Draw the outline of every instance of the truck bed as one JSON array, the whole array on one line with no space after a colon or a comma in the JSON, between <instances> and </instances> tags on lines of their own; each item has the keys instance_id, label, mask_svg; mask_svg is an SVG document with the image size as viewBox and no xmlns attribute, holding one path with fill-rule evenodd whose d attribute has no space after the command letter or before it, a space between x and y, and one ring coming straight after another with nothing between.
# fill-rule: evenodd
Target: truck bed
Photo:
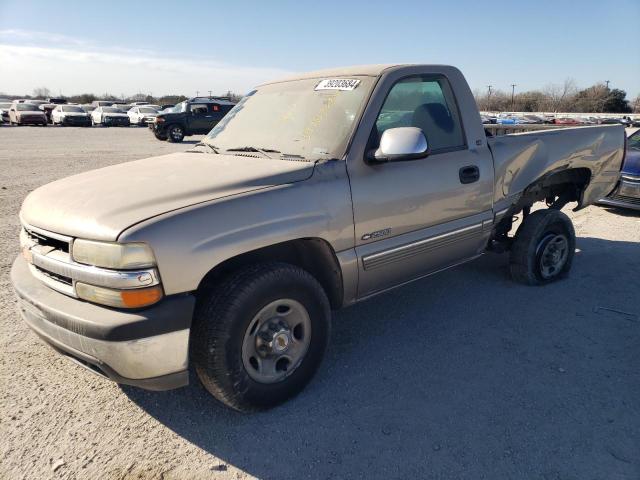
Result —
<instances>
[{"instance_id":1,"label":"truck bed","mask_svg":"<svg viewBox=\"0 0 640 480\"><path fill-rule=\"evenodd\" d=\"M523 132L489 137L487 141L494 158L495 178L494 204L496 211L508 207L533 180L565 169L588 169L590 176L590 181L581 198L578 208L586 206L607 195L614 184L611 180L619 176L624 154L624 129L622 125L574 127L569 128L537 125L517 125L515 126L497 126L501 129Z\"/></svg>"}]
</instances>

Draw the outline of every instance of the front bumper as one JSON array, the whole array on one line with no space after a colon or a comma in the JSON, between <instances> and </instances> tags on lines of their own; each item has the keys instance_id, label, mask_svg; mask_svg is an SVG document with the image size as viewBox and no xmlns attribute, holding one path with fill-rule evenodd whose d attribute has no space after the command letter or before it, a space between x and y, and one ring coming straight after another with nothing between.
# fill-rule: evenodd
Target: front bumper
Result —
<instances>
[{"instance_id":1,"label":"front bumper","mask_svg":"<svg viewBox=\"0 0 640 480\"><path fill-rule=\"evenodd\" d=\"M106 126L130 126L130 119L127 117L104 117L102 123Z\"/></svg>"},{"instance_id":2,"label":"front bumper","mask_svg":"<svg viewBox=\"0 0 640 480\"><path fill-rule=\"evenodd\" d=\"M118 383L132 385L151 390L165 390L188 385L188 354L189 334L195 299L193 295L179 295L167 297L159 303L147 309L130 312L103 307L69 297L46 286L32 275L25 260L19 256L14 262L11 271L11 280L17 295L20 314L29 327L43 340L59 352L85 367Z\"/></svg>"},{"instance_id":3,"label":"front bumper","mask_svg":"<svg viewBox=\"0 0 640 480\"><path fill-rule=\"evenodd\" d=\"M65 116L62 120L62 125L73 126L87 126L91 125L91 120L87 115L86 117L82 116Z\"/></svg>"},{"instance_id":4,"label":"front bumper","mask_svg":"<svg viewBox=\"0 0 640 480\"><path fill-rule=\"evenodd\" d=\"M158 123L154 122L148 124L148 127L157 135L166 135L166 126L165 122Z\"/></svg>"},{"instance_id":5,"label":"front bumper","mask_svg":"<svg viewBox=\"0 0 640 480\"><path fill-rule=\"evenodd\" d=\"M46 117L42 116L29 116L27 117L23 116L18 119L18 123L21 125L40 125L47 124L48 122Z\"/></svg>"},{"instance_id":6,"label":"front bumper","mask_svg":"<svg viewBox=\"0 0 640 480\"><path fill-rule=\"evenodd\" d=\"M640 181L632 180L628 180L623 177L613 192L606 197L598 201L598 203L611 206L627 208L635 210L640 210Z\"/></svg>"}]
</instances>

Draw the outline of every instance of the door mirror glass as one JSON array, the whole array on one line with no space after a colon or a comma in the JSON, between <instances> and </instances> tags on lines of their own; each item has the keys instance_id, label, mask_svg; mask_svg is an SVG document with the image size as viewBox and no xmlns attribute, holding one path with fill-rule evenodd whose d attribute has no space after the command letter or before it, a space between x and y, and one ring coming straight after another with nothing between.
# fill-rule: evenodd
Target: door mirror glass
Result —
<instances>
[{"instance_id":1,"label":"door mirror glass","mask_svg":"<svg viewBox=\"0 0 640 480\"><path fill-rule=\"evenodd\" d=\"M428 143L421 129L416 127L398 127L385 130L380 140L380 147L369 156L369 160L377 163L382 162L403 161L419 159L427 156L429 152Z\"/></svg>"}]
</instances>

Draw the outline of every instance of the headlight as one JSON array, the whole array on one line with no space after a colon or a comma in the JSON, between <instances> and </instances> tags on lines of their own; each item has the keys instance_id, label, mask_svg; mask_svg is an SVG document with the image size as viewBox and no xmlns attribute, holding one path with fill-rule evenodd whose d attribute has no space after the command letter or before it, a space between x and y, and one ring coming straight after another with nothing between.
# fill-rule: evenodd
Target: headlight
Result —
<instances>
[{"instance_id":1,"label":"headlight","mask_svg":"<svg viewBox=\"0 0 640 480\"><path fill-rule=\"evenodd\" d=\"M75 262L106 268L115 269L132 269L152 267L156 264L154 255L150 247L144 243L122 243L102 242L78 239L73 242L72 249L72 256Z\"/></svg>"},{"instance_id":2,"label":"headlight","mask_svg":"<svg viewBox=\"0 0 640 480\"><path fill-rule=\"evenodd\" d=\"M159 301L163 297L163 292L160 285L148 288L124 290L117 290L100 287L77 282L75 286L78 297L90 302L120 308L142 308L153 304Z\"/></svg>"}]
</instances>

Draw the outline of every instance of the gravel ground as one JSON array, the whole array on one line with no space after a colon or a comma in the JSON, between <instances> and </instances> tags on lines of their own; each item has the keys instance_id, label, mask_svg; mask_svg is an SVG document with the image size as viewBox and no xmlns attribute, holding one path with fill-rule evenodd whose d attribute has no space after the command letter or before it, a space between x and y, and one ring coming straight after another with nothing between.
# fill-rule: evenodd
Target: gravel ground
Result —
<instances>
[{"instance_id":1,"label":"gravel ground","mask_svg":"<svg viewBox=\"0 0 640 480\"><path fill-rule=\"evenodd\" d=\"M300 396L283 406L262 414L244 415L229 411L212 400L194 378L190 387L170 392L154 393L119 386L92 375L57 355L24 326L17 314L8 276L11 263L18 250L18 209L25 195L37 186L84 170L188 148L155 140L146 129L0 128L0 477L8 479L73 478L92 479L308 478L597 479L640 479L640 229L639 214L593 206L572 215L578 236L576 257L570 278L550 286L534 288L513 284L507 277L507 256L494 254L336 313L330 349L318 376Z\"/></svg>"}]
</instances>

